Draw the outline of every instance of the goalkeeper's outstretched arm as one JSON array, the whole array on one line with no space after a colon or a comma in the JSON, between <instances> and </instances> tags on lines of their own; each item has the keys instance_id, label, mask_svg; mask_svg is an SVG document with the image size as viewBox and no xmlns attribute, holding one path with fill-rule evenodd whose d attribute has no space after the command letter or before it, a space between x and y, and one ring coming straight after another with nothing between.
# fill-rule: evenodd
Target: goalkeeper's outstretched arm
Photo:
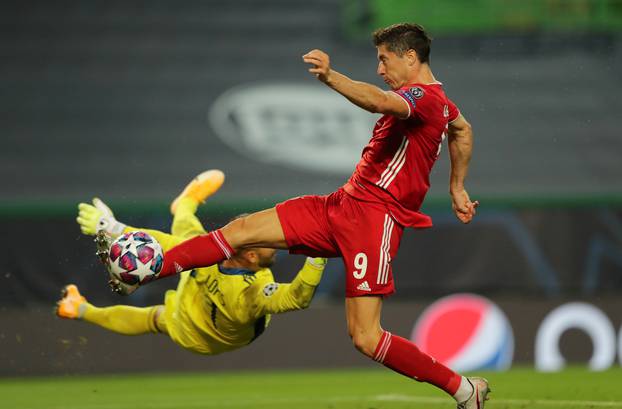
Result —
<instances>
[{"instance_id":1,"label":"goalkeeper's outstretched arm","mask_svg":"<svg viewBox=\"0 0 622 409\"><path fill-rule=\"evenodd\" d=\"M77 220L83 234L96 236L95 240L98 249L97 253L109 273L109 284L113 291L123 295L128 295L134 292L138 288L138 284L129 284L121 282L110 272L109 251L111 240L127 232L139 230L148 234L156 240L165 251L177 245L185 240L185 238L176 236L152 229L138 228L126 225L116 220L112 211L104 202L97 198L94 198L92 204L80 203L78 207L79 210Z\"/></svg>"},{"instance_id":2,"label":"goalkeeper's outstretched arm","mask_svg":"<svg viewBox=\"0 0 622 409\"><path fill-rule=\"evenodd\" d=\"M147 233L157 240L165 252L166 251L187 239L185 238L172 235L156 230L129 226L117 220L112 211L105 203L98 198L94 198L91 204L81 202L78 206L78 216L76 220L80 226L82 233L86 235L94 235L100 231L104 231L113 239L127 232L139 230Z\"/></svg>"},{"instance_id":3,"label":"goalkeeper's outstretched arm","mask_svg":"<svg viewBox=\"0 0 622 409\"><path fill-rule=\"evenodd\" d=\"M250 301L255 308L255 316L258 317L268 314L280 313L307 308L310 304L316 289L320 282L327 260L324 258L307 258L304 265L292 282L288 283L281 283L269 282L262 285L254 295L255 299Z\"/></svg>"}]
</instances>

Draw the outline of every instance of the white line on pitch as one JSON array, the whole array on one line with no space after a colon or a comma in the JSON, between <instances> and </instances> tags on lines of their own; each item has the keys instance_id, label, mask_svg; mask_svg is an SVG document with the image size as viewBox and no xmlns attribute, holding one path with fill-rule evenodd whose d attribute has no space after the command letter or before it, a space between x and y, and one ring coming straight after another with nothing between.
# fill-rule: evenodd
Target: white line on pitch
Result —
<instances>
[{"instance_id":1,"label":"white line on pitch","mask_svg":"<svg viewBox=\"0 0 622 409\"><path fill-rule=\"evenodd\" d=\"M399 402L422 403L430 405L453 405L452 398L416 396L399 394L383 394L385 395L362 396L313 397L309 396L291 397L277 397L267 398L259 397L247 399L232 399L211 401L207 400L183 399L178 399L174 402L143 402L137 407L153 409L170 409L182 407L187 409L194 408L227 407L233 406L280 405L290 405L300 403L308 403L325 404L340 402L367 402L371 401L382 402ZM616 401L563 400L525 399L504 399L492 397L491 402L501 404L505 404L525 406L531 404L555 406L568 406L622 408L622 402ZM81 409L116 409L126 407L121 403L112 403L100 402L98 403L55 406L51 405L47 408L67 409L75 407ZM136 402L128 402L128 406L136 407Z\"/></svg>"},{"instance_id":2,"label":"white line on pitch","mask_svg":"<svg viewBox=\"0 0 622 409\"><path fill-rule=\"evenodd\" d=\"M491 396L491 401L495 403L507 404L524 405L532 404L558 406L571 406L569 405L580 406L617 407L622 408L622 402L618 401L601 401L579 400L564 400L526 399L497 399ZM373 397L374 400L383 401L393 401L436 404L443 404L449 401L447 398L437 397L426 397L395 394L389 394L387 395L378 395Z\"/></svg>"}]
</instances>

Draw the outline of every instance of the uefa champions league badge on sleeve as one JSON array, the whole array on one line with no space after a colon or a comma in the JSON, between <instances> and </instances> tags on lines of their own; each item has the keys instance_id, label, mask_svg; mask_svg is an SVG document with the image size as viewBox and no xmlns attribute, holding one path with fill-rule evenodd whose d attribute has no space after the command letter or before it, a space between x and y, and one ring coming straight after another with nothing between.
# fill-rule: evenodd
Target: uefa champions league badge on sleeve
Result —
<instances>
[{"instance_id":1,"label":"uefa champions league badge on sleeve","mask_svg":"<svg viewBox=\"0 0 622 409\"><path fill-rule=\"evenodd\" d=\"M410 93L415 99L419 99L423 97L424 96L424 92L422 88L418 87L413 87L409 89Z\"/></svg>"},{"instance_id":2,"label":"uefa champions league badge on sleeve","mask_svg":"<svg viewBox=\"0 0 622 409\"><path fill-rule=\"evenodd\" d=\"M269 297L273 295L275 293L279 286L278 283L269 283L264 286L263 291L264 296Z\"/></svg>"},{"instance_id":3,"label":"uefa champions league badge on sleeve","mask_svg":"<svg viewBox=\"0 0 622 409\"><path fill-rule=\"evenodd\" d=\"M404 90L400 90L396 92L398 93L398 94L409 101L412 105L414 107L416 106L416 102L415 99L410 91Z\"/></svg>"},{"instance_id":4,"label":"uefa champions league badge on sleeve","mask_svg":"<svg viewBox=\"0 0 622 409\"><path fill-rule=\"evenodd\" d=\"M474 294L455 294L441 299L426 308L416 323L410 339L417 344L421 350L458 372L482 370L506 370L510 368L513 359L514 349L514 335L508 319L501 309L488 299Z\"/></svg>"}]
</instances>

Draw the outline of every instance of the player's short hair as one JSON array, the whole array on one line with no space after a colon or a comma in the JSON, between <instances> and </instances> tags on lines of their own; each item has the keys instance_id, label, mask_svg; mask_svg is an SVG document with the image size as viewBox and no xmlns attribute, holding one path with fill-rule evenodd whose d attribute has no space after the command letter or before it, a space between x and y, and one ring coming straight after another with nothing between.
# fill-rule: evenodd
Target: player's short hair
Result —
<instances>
[{"instance_id":1,"label":"player's short hair","mask_svg":"<svg viewBox=\"0 0 622 409\"><path fill-rule=\"evenodd\" d=\"M407 51L411 49L415 51L421 63L429 63L430 55L430 46L432 39L421 25L410 23L399 23L374 31L372 35L374 44L377 47L384 44L388 50L395 53L399 56L403 56Z\"/></svg>"}]
</instances>

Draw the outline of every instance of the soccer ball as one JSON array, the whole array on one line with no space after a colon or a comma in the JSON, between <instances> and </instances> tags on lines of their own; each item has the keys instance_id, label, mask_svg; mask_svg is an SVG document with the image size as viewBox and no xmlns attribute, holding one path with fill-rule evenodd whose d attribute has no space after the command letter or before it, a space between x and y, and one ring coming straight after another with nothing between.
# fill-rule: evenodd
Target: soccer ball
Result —
<instances>
[{"instance_id":1,"label":"soccer ball","mask_svg":"<svg viewBox=\"0 0 622 409\"><path fill-rule=\"evenodd\" d=\"M109 250L110 275L123 283L130 285L142 285L154 280L158 277L163 265L163 251L161 246L155 239L145 232L135 231L123 234L113 241Z\"/></svg>"}]
</instances>

